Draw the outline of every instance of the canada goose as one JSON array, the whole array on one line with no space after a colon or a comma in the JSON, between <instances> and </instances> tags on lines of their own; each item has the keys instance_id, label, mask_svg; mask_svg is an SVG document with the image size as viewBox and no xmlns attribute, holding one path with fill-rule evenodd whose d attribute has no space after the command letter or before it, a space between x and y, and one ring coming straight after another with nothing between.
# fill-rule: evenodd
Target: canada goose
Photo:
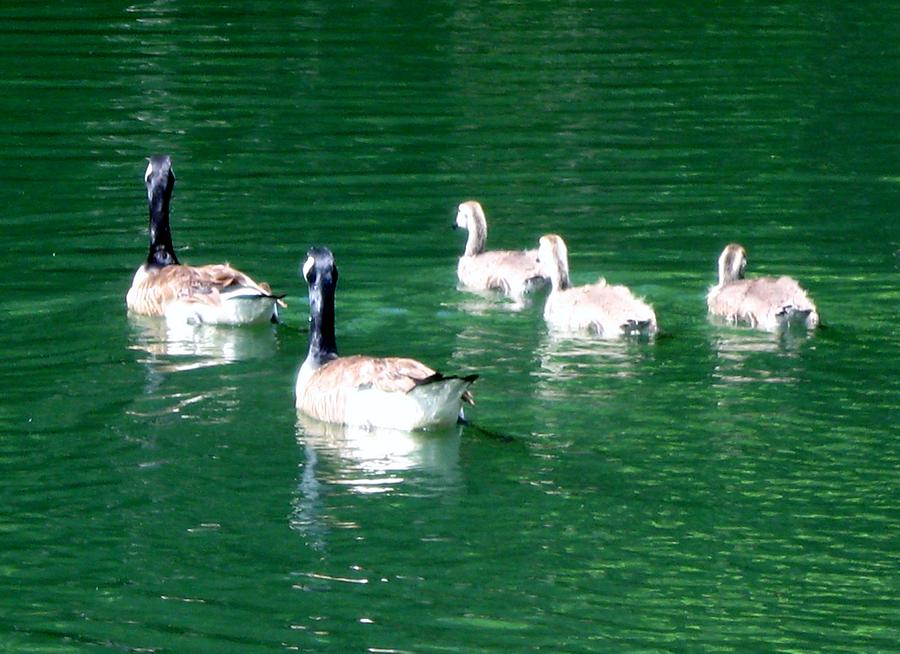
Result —
<instances>
[{"instance_id":1,"label":"canada goose","mask_svg":"<svg viewBox=\"0 0 900 654\"><path fill-rule=\"evenodd\" d=\"M139 315L164 316L170 320L210 324L247 324L271 321L277 323L277 304L284 306L280 296L274 296L266 283L258 284L246 275L227 264L218 264L194 267L180 264L174 252L169 222L170 202L175 180L169 156L157 155L150 158L145 174L149 208L149 232L150 244L148 257L136 272L126 298L127 309Z\"/></svg>"},{"instance_id":2,"label":"canada goose","mask_svg":"<svg viewBox=\"0 0 900 654\"><path fill-rule=\"evenodd\" d=\"M298 373L295 389L296 407L300 412L324 422L367 427L381 427L405 431L454 424L461 415L462 402L474 403L468 389L478 375L444 376L418 361L407 358L378 358L361 355L338 357L335 339L335 289L339 277L332 252L324 247L312 247L308 253L301 271L309 286L310 325L308 354Z\"/></svg>"},{"instance_id":3,"label":"canada goose","mask_svg":"<svg viewBox=\"0 0 900 654\"><path fill-rule=\"evenodd\" d=\"M718 260L718 284L710 288L707 297L708 312L723 317L730 323L745 323L751 326L768 331L775 331L796 324L812 330L820 321L815 305L795 279L785 276L744 279L744 271L747 264L746 250L740 245L732 243L725 247Z\"/></svg>"},{"instance_id":4,"label":"canada goose","mask_svg":"<svg viewBox=\"0 0 900 654\"><path fill-rule=\"evenodd\" d=\"M540 237L538 257L543 269L550 278L551 290L545 303L544 318L551 327L571 331L589 331L602 338L615 338L625 335L655 335L658 330L655 313L647 303L635 297L627 287L619 285L611 286L602 278L594 284L574 287L570 283L566 246L562 238L554 233Z\"/></svg>"},{"instance_id":5,"label":"canada goose","mask_svg":"<svg viewBox=\"0 0 900 654\"><path fill-rule=\"evenodd\" d=\"M537 263L537 250L518 251L502 250L484 252L488 227L483 209L479 202L473 200L460 203L453 228L467 229L468 236L465 250L458 263L457 271L459 282L466 288L477 291L486 290L498 290L513 299L522 300L525 294L547 286L547 280Z\"/></svg>"}]
</instances>

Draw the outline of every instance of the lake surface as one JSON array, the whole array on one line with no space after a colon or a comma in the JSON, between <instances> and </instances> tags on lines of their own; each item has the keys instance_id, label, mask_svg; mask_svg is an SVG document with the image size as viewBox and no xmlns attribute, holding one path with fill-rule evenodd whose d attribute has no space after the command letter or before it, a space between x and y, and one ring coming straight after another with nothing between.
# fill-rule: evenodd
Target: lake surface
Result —
<instances>
[{"instance_id":1,"label":"lake surface","mask_svg":"<svg viewBox=\"0 0 900 654\"><path fill-rule=\"evenodd\" d=\"M721 8L663 3L237 2L34 3L13 0L0 5L0 171L3 302L0 426L0 650L12 652L900 652L900 454L898 396L900 7L897 3L729 3ZM312 425L294 415L292 381L306 350L306 291L297 270L311 244L329 245L339 261L338 342L343 353L414 356L446 372L478 372L470 425L445 433L387 436ZM489 248L533 247L542 233L557 232L568 241L573 280L625 283L654 304L664 335L652 343L607 343L550 336L541 317L542 296L525 309L455 289L455 267L465 236L449 230L459 201L479 198L490 223ZM171 153L177 178L172 219L177 254L186 263L230 262L289 295L283 325L253 329L176 329L127 317L123 297L146 252L146 156ZM751 274L793 274L816 300L825 326L812 335L773 336L709 322L703 301L721 248L732 240L748 247Z\"/></svg>"}]
</instances>

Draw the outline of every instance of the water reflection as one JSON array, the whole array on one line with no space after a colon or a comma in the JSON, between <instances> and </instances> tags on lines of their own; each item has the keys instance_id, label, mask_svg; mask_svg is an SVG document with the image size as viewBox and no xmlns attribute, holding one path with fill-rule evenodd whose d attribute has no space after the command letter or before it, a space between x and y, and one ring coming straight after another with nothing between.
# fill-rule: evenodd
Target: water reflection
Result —
<instances>
[{"instance_id":1,"label":"water reflection","mask_svg":"<svg viewBox=\"0 0 900 654\"><path fill-rule=\"evenodd\" d=\"M404 480L402 473L421 470L434 478L450 481L457 479L461 426L454 426L443 430L424 432L410 432L377 428L370 429L325 423L300 415L297 424L297 439L306 448L314 448L337 463L338 469L330 482L344 484L356 492L367 493L389 490Z\"/></svg>"},{"instance_id":2,"label":"water reflection","mask_svg":"<svg viewBox=\"0 0 900 654\"><path fill-rule=\"evenodd\" d=\"M272 357L275 351L275 332L272 327L264 326L260 328L236 328L168 322L163 319L140 316L128 316L132 327L129 349L144 352L151 355L140 363L151 364L162 372L182 371L230 363L243 360Z\"/></svg>"},{"instance_id":3,"label":"water reflection","mask_svg":"<svg viewBox=\"0 0 900 654\"><path fill-rule=\"evenodd\" d=\"M789 383L797 381L797 366L785 364L798 359L802 345L810 338L805 332L801 333L792 330L776 333L765 332L760 330L731 328L712 335L710 339L710 346L716 357L716 362L712 375L717 384L741 384L751 382L778 383Z\"/></svg>"},{"instance_id":4,"label":"water reflection","mask_svg":"<svg viewBox=\"0 0 900 654\"><path fill-rule=\"evenodd\" d=\"M645 345L631 339L603 340L581 335L560 335L549 331L542 340L538 348L540 370L535 373L539 378L551 378L555 380L565 380L581 377L588 373L601 373L607 376L627 378L635 375L635 363L647 354Z\"/></svg>"},{"instance_id":5,"label":"water reflection","mask_svg":"<svg viewBox=\"0 0 900 654\"><path fill-rule=\"evenodd\" d=\"M315 549L323 549L330 522L326 517L325 499L330 489L337 494L343 489L359 495L390 493L415 479L416 489L429 488L443 491L459 484L459 451L462 427L456 426L444 430L425 432L409 432L377 428L369 429L324 423L300 414L296 427L297 439L304 451L304 461L294 501L290 524L293 529L303 534L308 544Z\"/></svg>"},{"instance_id":6,"label":"water reflection","mask_svg":"<svg viewBox=\"0 0 900 654\"><path fill-rule=\"evenodd\" d=\"M517 298L510 298L497 291L481 291L458 287L458 291L462 294L459 300L443 304L446 306L472 315L481 316L488 315L495 312L504 312L517 313L530 308L534 303L542 306L545 299L545 293L537 293L537 300L530 294Z\"/></svg>"},{"instance_id":7,"label":"water reflection","mask_svg":"<svg viewBox=\"0 0 900 654\"><path fill-rule=\"evenodd\" d=\"M493 377L498 374L511 374L531 367L532 356L525 356L536 348L539 335L529 322L517 318L502 322L474 320L458 331L455 338L452 356L452 364L447 367L455 372L475 372L485 377Z\"/></svg>"},{"instance_id":8,"label":"water reflection","mask_svg":"<svg viewBox=\"0 0 900 654\"><path fill-rule=\"evenodd\" d=\"M205 424L227 424L232 418L232 413L239 407L239 387L227 385L202 391L187 392L183 391L164 392L160 391L161 375L151 375L145 395L136 399L133 407L127 410L128 414L145 420L171 416L183 421L199 421Z\"/></svg>"}]
</instances>

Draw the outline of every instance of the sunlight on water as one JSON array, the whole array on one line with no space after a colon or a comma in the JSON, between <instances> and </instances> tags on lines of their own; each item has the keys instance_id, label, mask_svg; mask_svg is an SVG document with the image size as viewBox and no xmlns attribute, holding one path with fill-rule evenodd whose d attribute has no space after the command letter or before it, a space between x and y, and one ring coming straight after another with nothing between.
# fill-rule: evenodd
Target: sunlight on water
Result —
<instances>
[{"instance_id":1,"label":"sunlight on water","mask_svg":"<svg viewBox=\"0 0 900 654\"><path fill-rule=\"evenodd\" d=\"M664 3L317 3L83 2L46 6L13 0L0 5L0 84L4 302L0 466L6 492L0 530L0 650L20 652L216 652L833 651L861 653L896 651L898 408L897 68L898 6L892 3L671 6ZM385 433L318 424L297 416L292 392L307 346L307 298L298 267L315 243L333 248L340 268L336 326L340 353L411 356L449 374L479 374L467 424L442 433ZM553 336L542 318L546 292L519 306L496 295L459 291L455 271L464 240L449 228L460 200L482 201L490 222L489 248L531 248L550 231L567 239L574 284L605 278L628 286L653 305L663 332L650 342ZM147 250L146 157L170 153L179 179L172 201L174 248L185 263L229 262L289 294L282 324L244 330L172 325L126 315L124 295ZM721 247L734 240L752 252L752 275L791 274L815 297L824 326L812 333L771 334L720 324L705 314Z\"/></svg>"}]
</instances>

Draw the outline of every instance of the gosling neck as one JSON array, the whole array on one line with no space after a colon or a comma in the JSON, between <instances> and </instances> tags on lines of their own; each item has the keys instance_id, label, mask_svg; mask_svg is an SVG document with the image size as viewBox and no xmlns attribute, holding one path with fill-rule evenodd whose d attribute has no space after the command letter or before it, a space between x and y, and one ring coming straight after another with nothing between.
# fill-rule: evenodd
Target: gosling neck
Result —
<instances>
[{"instance_id":1,"label":"gosling neck","mask_svg":"<svg viewBox=\"0 0 900 654\"><path fill-rule=\"evenodd\" d=\"M571 285L569 273L567 249L562 239L555 235L549 235L541 238L538 256L546 275L550 278L551 286L551 292L569 289Z\"/></svg>"},{"instance_id":2,"label":"gosling neck","mask_svg":"<svg viewBox=\"0 0 900 654\"><path fill-rule=\"evenodd\" d=\"M569 273L567 260L562 257L557 257L549 272L552 290L556 291L571 289L571 283Z\"/></svg>"},{"instance_id":3,"label":"gosling neck","mask_svg":"<svg viewBox=\"0 0 900 654\"><path fill-rule=\"evenodd\" d=\"M474 256L483 253L485 248L487 233L487 226L485 216L478 210L473 210L467 224L467 230L468 234L465 252L465 256Z\"/></svg>"},{"instance_id":4,"label":"gosling neck","mask_svg":"<svg viewBox=\"0 0 900 654\"><path fill-rule=\"evenodd\" d=\"M746 265L746 256L742 247L733 244L726 247L718 261L718 278L720 287L734 282L743 279Z\"/></svg>"}]
</instances>

